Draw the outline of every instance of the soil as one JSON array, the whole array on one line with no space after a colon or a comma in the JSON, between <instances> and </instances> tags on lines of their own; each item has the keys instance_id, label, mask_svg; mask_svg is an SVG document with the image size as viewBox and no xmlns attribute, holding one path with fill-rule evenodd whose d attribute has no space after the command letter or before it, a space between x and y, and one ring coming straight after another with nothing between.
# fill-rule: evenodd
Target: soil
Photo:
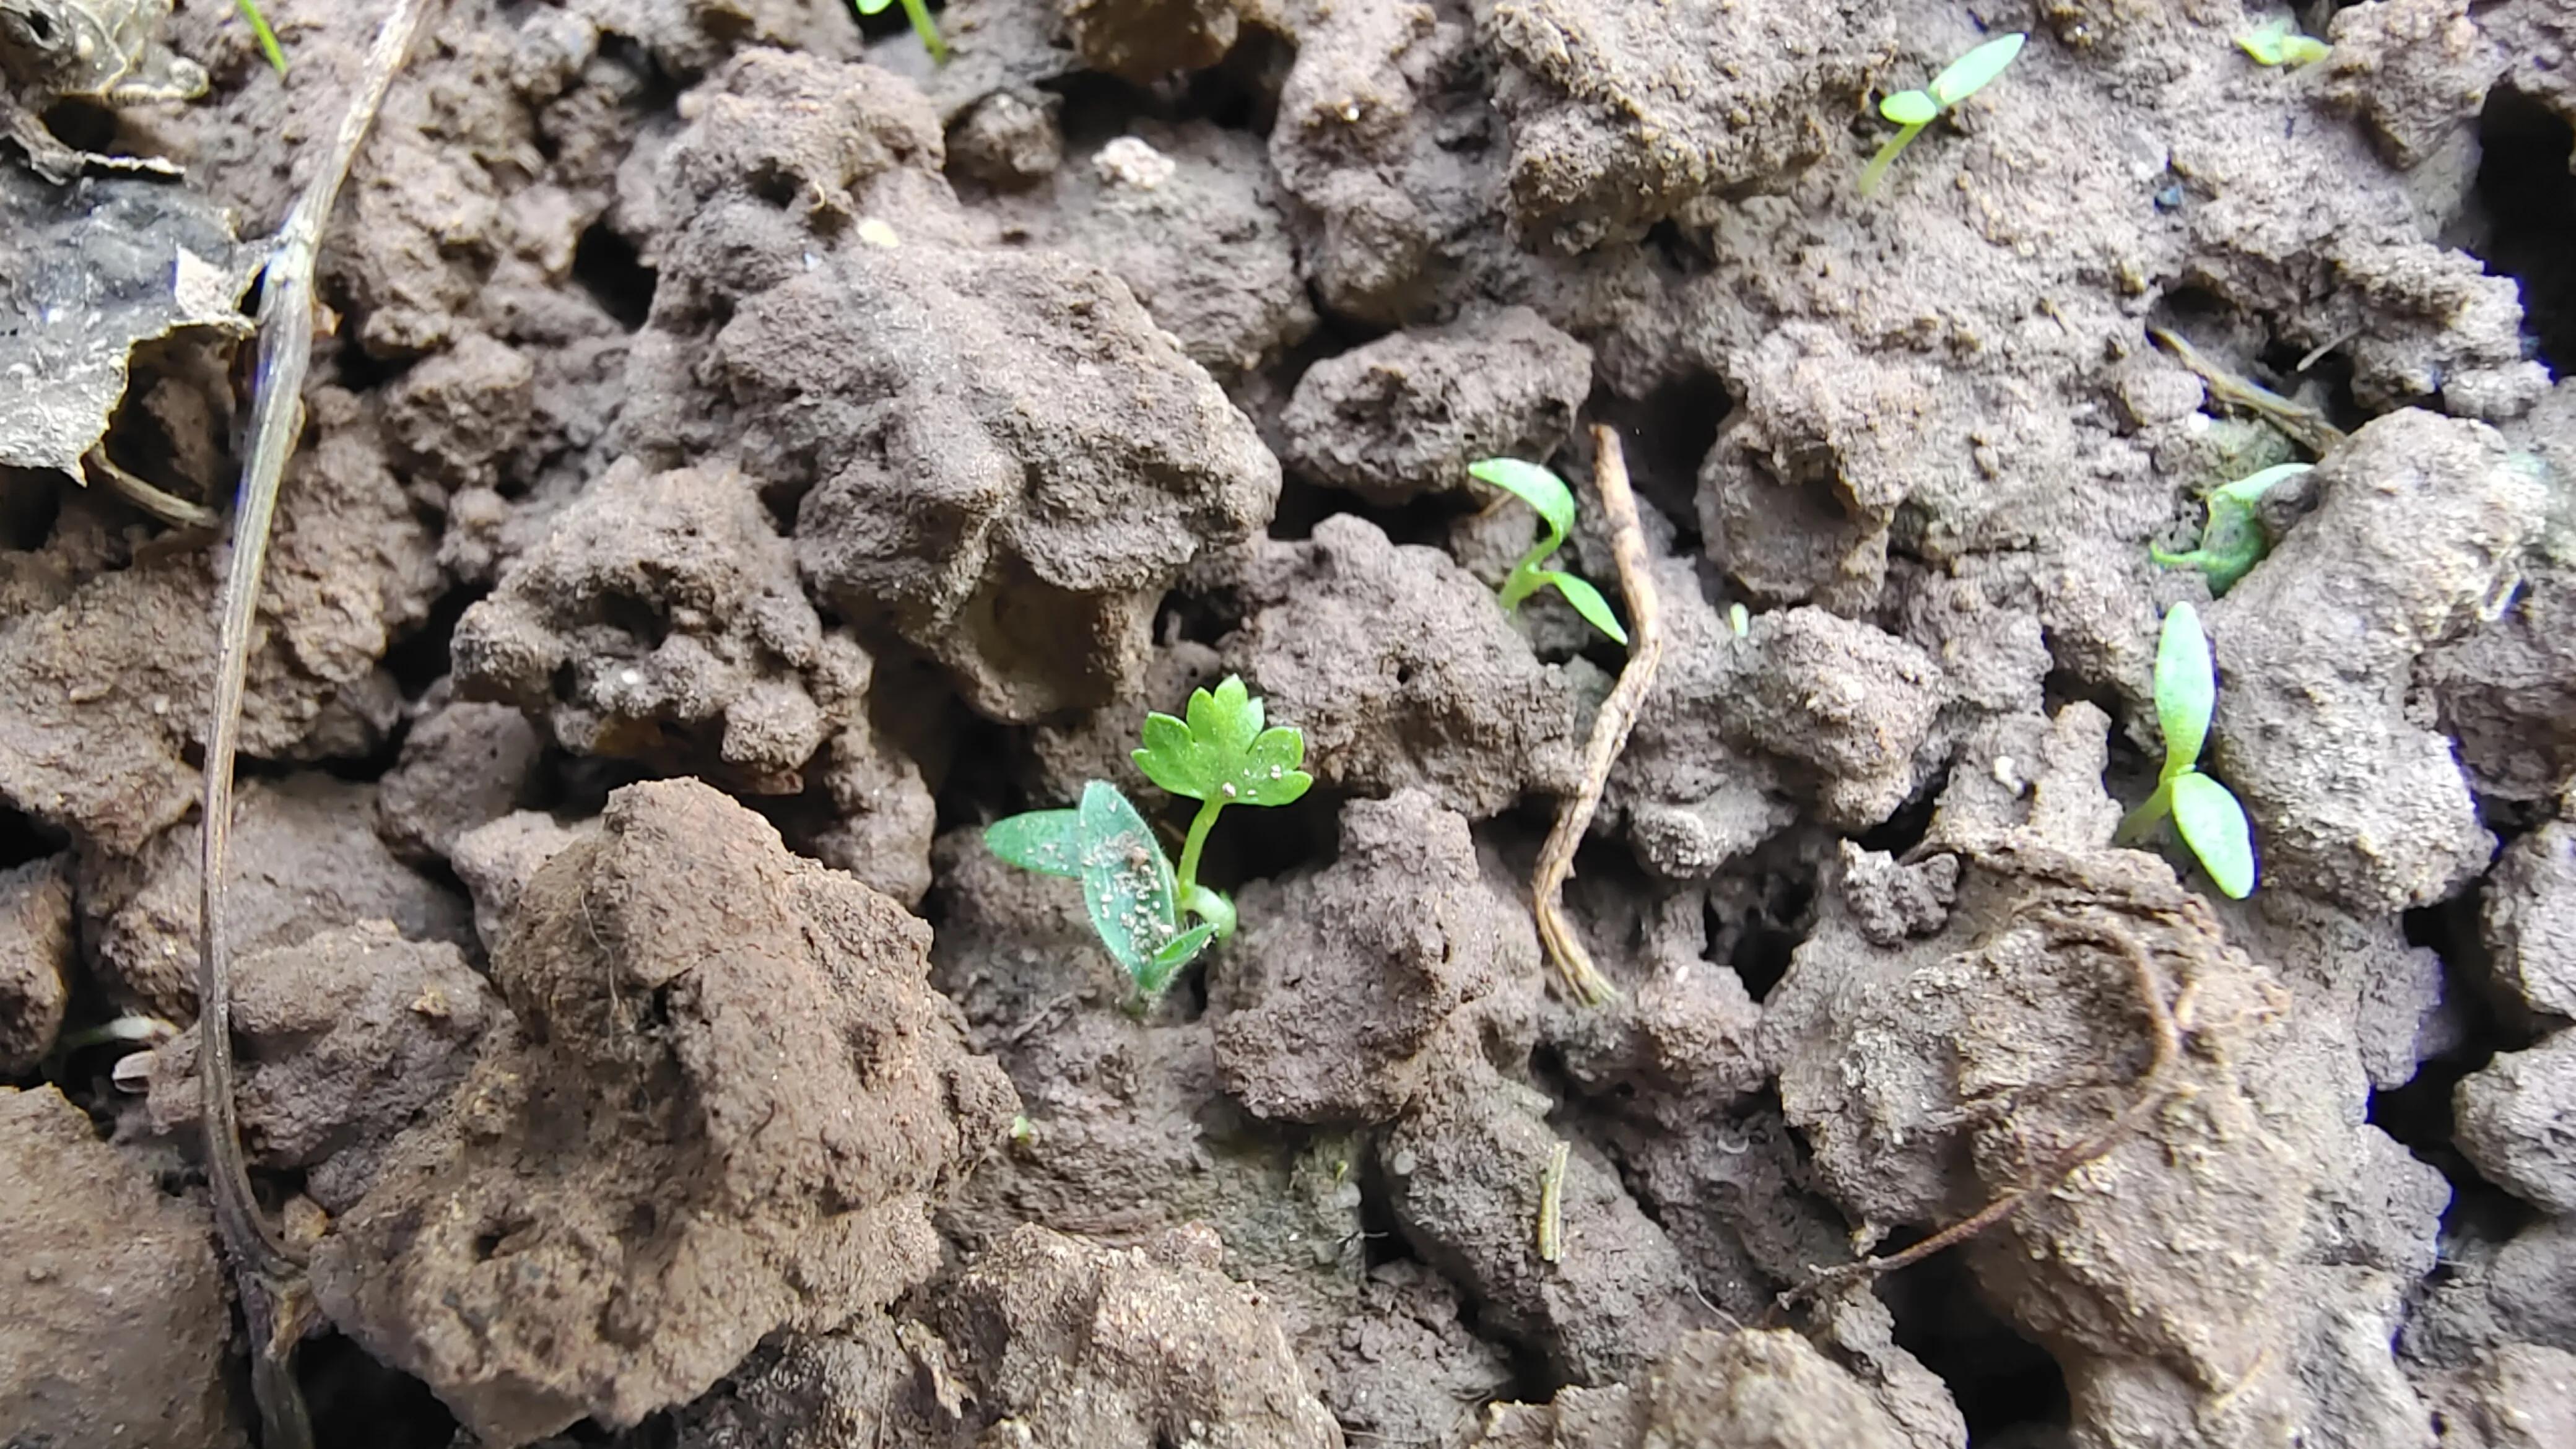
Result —
<instances>
[{"instance_id":1,"label":"soil","mask_svg":"<svg viewBox=\"0 0 2576 1449\"><path fill-rule=\"evenodd\" d=\"M298 1360L320 1444L751 1449L1416 1445L1453 1449L2527 1449L2576 1442L2576 117L2576 27L2563 0L2379 0L2310 8L2326 60L2266 70L2232 40L2270 14L2232 1L956 0L936 12L954 58L839 0L445 0L390 94L322 251L324 321L252 653L231 871L238 1110L257 1189L309 1260L319 1314ZM0 1441L11 1449L252 1444L250 1348L218 1251L196 1116L197 774L228 549L74 476L86 447L188 505L226 505L247 365L227 298L336 123L379 6L266 0L293 66L272 72L231 5L185 0L162 33L213 80L200 101L48 111L66 141L178 162L183 180L100 171L56 188L0 138L0 254L43 259L0 332L24 404L0 478L0 1265ZM982 828L1113 781L1177 844L1187 813L1130 762L1144 718L1233 673L1303 737L1314 789L1288 808L1228 810L1204 862L1242 921L1158 1003L1138 1003L1069 882L1003 865ZM1617 995L1578 1005L1545 960L1527 881L1625 655L1553 595L1496 602L1537 521L1465 473L1495 453L1555 465L1582 505L1560 563L1619 595L1594 486L1598 425L1622 440L1665 623L1663 660L1576 861L1565 912ZM2245 804L2263 882L2229 901L2172 836L2114 843L2163 757L2153 680L2160 616L2188 600L2208 626L2221 683L2204 766ZM2317 466L2263 503L2270 554L2224 594L2149 557L2197 540L2209 487L2288 460ZM2004 75L1925 129L1866 198L1878 100L2004 31L2031 37ZM1893 1272L1859 1269L2001 1202L1978 1233ZM67 342L63 296L107 300Z\"/></svg>"}]
</instances>

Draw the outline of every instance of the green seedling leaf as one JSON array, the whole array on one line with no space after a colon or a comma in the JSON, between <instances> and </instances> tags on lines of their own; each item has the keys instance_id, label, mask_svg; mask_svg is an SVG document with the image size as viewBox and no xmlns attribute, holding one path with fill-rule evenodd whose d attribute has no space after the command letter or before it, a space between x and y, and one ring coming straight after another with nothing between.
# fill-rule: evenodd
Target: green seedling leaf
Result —
<instances>
[{"instance_id":1,"label":"green seedling leaf","mask_svg":"<svg viewBox=\"0 0 2576 1449\"><path fill-rule=\"evenodd\" d=\"M2167 751L2160 777L2169 781L2196 767L2214 708L2216 682L2210 649L2191 604L2180 601L2169 610L2162 629L2155 668L2154 697Z\"/></svg>"},{"instance_id":2,"label":"green seedling leaf","mask_svg":"<svg viewBox=\"0 0 2576 1449\"><path fill-rule=\"evenodd\" d=\"M1150 978L1156 954L1179 933L1176 886L1172 868L1147 824L1121 792L1105 781L1087 783L1079 809L1081 881L1087 912L1105 947L1140 987Z\"/></svg>"},{"instance_id":3,"label":"green seedling leaf","mask_svg":"<svg viewBox=\"0 0 2576 1449\"><path fill-rule=\"evenodd\" d=\"M2332 48L2325 42L2298 32L2293 18L2281 17L2235 37L2236 43L2259 64L2267 67L2304 66L2327 58Z\"/></svg>"},{"instance_id":4,"label":"green seedling leaf","mask_svg":"<svg viewBox=\"0 0 2576 1449\"><path fill-rule=\"evenodd\" d=\"M1191 927L1175 936L1155 952L1146 972L1136 978L1141 993L1150 998L1162 995L1175 976L1200 954L1217 932L1215 923L1203 923Z\"/></svg>"},{"instance_id":5,"label":"green seedling leaf","mask_svg":"<svg viewBox=\"0 0 2576 1449\"><path fill-rule=\"evenodd\" d=\"M2256 887L2257 874L2248 819L2239 801L2222 784L2196 771L2187 771L2173 778L2171 800L2174 818L2184 840L2222 893L2233 899L2243 899Z\"/></svg>"},{"instance_id":6,"label":"green seedling leaf","mask_svg":"<svg viewBox=\"0 0 2576 1449\"><path fill-rule=\"evenodd\" d=\"M1936 118L1942 107L1929 93L1919 90L1906 90L1887 96L1880 104L1880 113L1887 120L1902 126L1921 127Z\"/></svg>"},{"instance_id":7,"label":"green seedling leaf","mask_svg":"<svg viewBox=\"0 0 2576 1449\"><path fill-rule=\"evenodd\" d=\"M1250 697L1241 678L1230 676L1213 692L1203 689L1192 692L1185 720L1158 713L1148 715L1142 734L1144 747L1131 752L1137 767L1155 784L1175 795L1217 804L1288 805L1304 795L1313 781L1301 768L1305 743L1301 731L1287 727L1265 728L1263 702Z\"/></svg>"},{"instance_id":8,"label":"green seedling leaf","mask_svg":"<svg viewBox=\"0 0 2576 1449\"><path fill-rule=\"evenodd\" d=\"M1942 111L1954 107L1995 79L2020 53L2026 40L2026 34L2014 33L1989 40L1962 56L1937 75L1926 90Z\"/></svg>"},{"instance_id":9,"label":"green seedling leaf","mask_svg":"<svg viewBox=\"0 0 2576 1449\"><path fill-rule=\"evenodd\" d=\"M1536 511L1549 527L1548 552L1559 546L1574 524L1576 507L1572 491L1560 476L1543 466L1509 458L1490 458L1470 464L1470 475L1511 493Z\"/></svg>"},{"instance_id":10,"label":"green seedling leaf","mask_svg":"<svg viewBox=\"0 0 2576 1449\"><path fill-rule=\"evenodd\" d=\"M986 829L984 840L994 855L1009 864L1046 875L1075 878L1081 877L1079 812L1070 808L1023 813L999 820Z\"/></svg>"},{"instance_id":11,"label":"green seedling leaf","mask_svg":"<svg viewBox=\"0 0 2576 1449\"><path fill-rule=\"evenodd\" d=\"M266 60L280 76L288 73L288 62L279 39L254 0L236 0L236 10L249 25Z\"/></svg>"},{"instance_id":12,"label":"green seedling leaf","mask_svg":"<svg viewBox=\"0 0 2576 1449\"><path fill-rule=\"evenodd\" d=\"M2222 596L2267 555L2270 542L2259 520L2258 506L2262 497L2279 482L2310 470L2311 464L2296 463L2273 466L2210 491L2207 500L2208 513L2199 548L2178 554L2151 547L2151 559L2162 567L2192 567L2204 573L2213 596Z\"/></svg>"},{"instance_id":13,"label":"green seedling leaf","mask_svg":"<svg viewBox=\"0 0 2576 1449\"><path fill-rule=\"evenodd\" d=\"M1624 647L1630 643L1629 637L1605 598L1593 584L1575 575L1557 570L1545 570L1539 574L1542 585L1554 587L1587 621Z\"/></svg>"}]
</instances>

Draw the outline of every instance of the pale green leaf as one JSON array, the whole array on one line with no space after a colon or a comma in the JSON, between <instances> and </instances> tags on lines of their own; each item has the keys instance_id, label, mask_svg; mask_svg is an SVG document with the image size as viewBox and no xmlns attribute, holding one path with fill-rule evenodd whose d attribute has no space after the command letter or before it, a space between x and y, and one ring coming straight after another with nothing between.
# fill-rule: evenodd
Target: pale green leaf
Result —
<instances>
[{"instance_id":1,"label":"pale green leaf","mask_svg":"<svg viewBox=\"0 0 2576 1449\"><path fill-rule=\"evenodd\" d=\"M1932 99L1944 110L1954 107L1995 79L2019 54L2026 39L2025 34L2015 33L1993 39L1971 50L1942 71L1927 88Z\"/></svg>"},{"instance_id":2,"label":"pale green leaf","mask_svg":"<svg viewBox=\"0 0 2576 1449\"><path fill-rule=\"evenodd\" d=\"M884 12L895 0L853 0L857 12L862 15L871 16Z\"/></svg>"},{"instance_id":3,"label":"pale green leaf","mask_svg":"<svg viewBox=\"0 0 2576 1449\"><path fill-rule=\"evenodd\" d=\"M1888 121L1905 126L1919 127L1927 124L1939 114L1940 105L1929 93L1919 90L1907 90L1888 95L1880 104L1880 113Z\"/></svg>"},{"instance_id":4,"label":"pale green leaf","mask_svg":"<svg viewBox=\"0 0 2576 1449\"><path fill-rule=\"evenodd\" d=\"M1130 755L1142 773L1160 787L1184 798L1262 805L1286 805L1302 795L1312 780L1297 768L1303 757L1303 734L1290 726L1266 728L1263 702L1252 697L1239 677L1230 677L1214 691L1194 691L1185 720L1162 714L1149 714L1143 732L1144 746Z\"/></svg>"},{"instance_id":5,"label":"pale green leaf","mask_svg":"<svg viewBox=\"0 0 2576 1449\"><path fill-rule=\"evenodd\" d=\"M1543 582L1555 588L1584 618L1609 637L1624 646L1630 643L1629 637L1608 602L1595 586L1579 576L1561 571L1549 571L1543 577Z\"/></svg>"},{"instance_id":6,"label":"pale green leaf","mask_svg":"<svg viewBox=\"0 0 2576 1449\"><path fill-rule=\"evenodd\" d=\"M2216 684L2211 652L2192 605L2178 601L2167 614L2162 630L2155 668L2154 696L2166 752L2161 777L2170 780L2197 765L2214 708Z\"/></svg>"},{"instance_id":7,"label":"pale green leaf","mask_svg":"<svg viewBox=\"0 0 2576 1449\"><path fill-rule=\"evenodd\" d=\"M1023 813L994 822L985 832L985 842L994 855L1009 864L1048 875L1077 878L1082 874L1079 853L1079 812L1070 808Z\"/></svg>"},{"instance_id":8,"label":"pale green leaf","mask_svg":"<svg viewBox=\"0 0 2576 1449\"><path fill-rule=\"evenodd\" d=\"M1087 912L1103 944L1131 978L1142 984L1151 973L1155 954L1179 932L1173 869L1145 821L1114 786L1095 780L1086 786L1079 812L1081 879Z\"/></svg>"},{"instance_id":9,"label":"pale green leaf","mask_svg":"<svg viewBox=\"0 0 2576 1449\"><path fill-rule=\"evenodd\" d=\"M2194 770L2175 777L2171 783L2173 816L2184 840L2222 893L2233 899L2244 899L2256 886L2257 872L2249 821L2240 803L2222 784Z\"/></svg>"},{"instance_id":10,"label":"pale green leaf","mask_svg":"<svg viewBox=\"0 0 2576 1449\"><path fill-rule=\"evenodd\" d=\"M1138 974L1136 983L1140 991L1149 998L1158 997L1168 988L1172 979L1201 953L1218 930L1214 923L1201 923L1182 931L1173 937L1154 953L1145 972Z\"/></svg>"},{"instance_id":11,"label":"pale green leaf","mask_svg":"<svg viewBox=\"0 0 2576 1449\"><path fill-rule=\"evenodd\" d=\"M1512 494L1535 510L1548 525L1550 542L1548 551L1554 550L1574 525L1576 506L1572 491L1562 478L1544 466L1509 458L1490 458L1470 464L1469 474Z\"/></svg>"}]
</instances>

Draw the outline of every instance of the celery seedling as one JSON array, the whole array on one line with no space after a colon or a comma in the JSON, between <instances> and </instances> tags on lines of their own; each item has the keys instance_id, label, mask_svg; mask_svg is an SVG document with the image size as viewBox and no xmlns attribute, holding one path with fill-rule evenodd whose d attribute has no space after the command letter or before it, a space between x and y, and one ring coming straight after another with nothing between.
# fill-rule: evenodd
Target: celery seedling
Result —
<instances>
[{"instance_id":1,"label":"celery seedling","mask_svg":"<svg viewBox=\"0 0 2576 1449\"><path fill-rule=\"evenodd\" d=\"M2300 67L2326 59L2332 49L2327 43L2299 32L2294 18L2284 16L2235 37L2236 43L2259 64L2268 67Z\"/></svg>"},{"instance_id":2,"label":"celery seedling","mask_svg":"<svg viewBox=\"0 0 2576 1449\"><path fill-rule=\"evenodd\" d=\"M2257 513L2259 502L2270 489L2286 479L2310 471L2312 464L2294 463L2270 467L2212 490L2207 496L2207 517L2198 549L2174 554L2151 545L2151 560L2167 568L2188 567L2204 572L2212 597L2222 596L2268 553L2270 542Z\"/></svg>"},{"instance_id":3,"label":"celery seedling","mask_svg":"<svg viewBox=\"0 0 2576 1449\"><path fill-rule=\"evenodd\" d=\"M1489 458L1469 465L1470 475L1513 494L1539 514L1545 528L1542 536L1516 564L1500 590L1499 600L1507 612L1542 587L1553 587L1590 623L1624 647L1631 640L1605 599L1591 583L1574 574L1540 566L1563 545L1575 519L1575 501L1569 486L1554 472L1542 466L1508 458Z\"/></svg>"},{"instance_id":4,"label":"celery seedling","mask_svg":"<svg viewBox=\"0 0 2576 1449\"><path fill-rule=\"evenodd\" d=\"M926 0L900 0L915 33L934 62L943 64L949 59L949 50L926 6ZM871 16L884 12L895 0L852 0L856 12L862 16Z\"/></svg>"},{"instance_id":5,"label":"celery seedling","mask_svg":"<svg viewBox=\"0 0 2576 1449\"><path fill-rule=\"evenodd\" d=\"M1971 50L1938 74L1924 90L1900 91L1885 98L1880 105L1881 116L1902 128L1873 156L1860 177L1859 188L1864 196L1873 194L1890 165L1923 128L1995 79L2018 55L2027 37L2020 32L1995 38Z\"/></svg>"},{"instance_id":6,"label":"celery seedling","mask_svg":"<svg viewBox=\"0 0 2576 1449\"><path fill-rule=\"evenodd\" d=\"M2140 841L2169 813L2183 838L2223 894L2241 900L2256 887L2257 871L2247 816L2232 792L2196 769L2214 709L2216 683L2211 652L2191 604L2177 602L2165 617L2155 668L2154 697L2167 751L2154 793L2122 822L2116 837L2124 843Z\"/></svg>"},{"instance_id":7,"label":"celery seedling","mask_svg":"<svg viewBox=\"0 0 2576 1449\"><path fill-rule=\"evenodd\" d=\"M1094 930L1146 999L1156 999L1211 940L1232 936L1238 919L1230 899L1196 881L1203 847L1216 818L1228 804L1286 805L1301 797L1313 783L1301 766L1305 741L1294 727L1265 727L1263 703L1250 695L1239 677L1229 677L1214 691L1194 690L1183 718L1151 713L1143 728L1144 747L1131 752L1138 769L1163 790L1202 803L1189 829L1177 873L1142 816L1112 783L1088 781L1079 808L1031 812L1006 818L987 828L986 843L998 858L1022 868L1080 880ZM1199 922L1183 928L1184 910Z\"/></svg>"},{"instance_id":8,"label":"celery seedling","mask_svg":"<svg viewBox=\"0 0 2576 1449\"><path fill-rule=\"evenodd\" d=\"M268 62L281 77L288 72L288 64L281 43L254 0L235 0L237 11L251 27L258 45Z\"/></svg>"}]
</instances>

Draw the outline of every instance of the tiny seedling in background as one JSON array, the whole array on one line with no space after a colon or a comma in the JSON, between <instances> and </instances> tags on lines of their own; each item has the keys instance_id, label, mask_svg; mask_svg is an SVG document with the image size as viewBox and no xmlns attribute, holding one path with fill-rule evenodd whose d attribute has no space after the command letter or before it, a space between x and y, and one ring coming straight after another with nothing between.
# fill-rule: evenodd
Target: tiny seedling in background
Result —
<instances>
[{"instance_id":1,"label":"tiny seedling in background","mask_svg":"<svg viewBox=\"0 0 2576 1449\"><path fill-rule=\"evenodd\" d=\"M2326 59L2332 50L2328 43L2298 32L2294 18L2284 16L2235 37L2236 43L2259 64L2268 67L2301 67Z\"/></svg>"},{"instance_id":2,"label":"tiny seedling in background","mask_svg":"<svg viewBox=\"0 0 2576 1449\"><path fill-rule=\"evenodd\" d=\"M2017 33L1993 39L1975 48L1940 72L1924 90L1900 91L1885 98L1879 107L1883 117L1901 128L1872 158L1861 175L1859 187L1863 195L1873 195L1889 166L1926 126L1995 79L2019 54L2027 36Z\"/></svg>"},{"instance_id":3,"label":"tiny seedling in background","mask_svg":"<svg viewBox=\"0 0 2576 1449\"><path fill-rule=\"evenodd\" d=\"M264 56L275 71L282 76L288 72L288 63L279 39L254 0L236 0L236 10L249 25Z\"/></svg>"},{"instance_id":4,"label":"tiny seedling in background","mask_svg":"<svg viewBox=\"0 0 2576 1449\"><path fill-rule=\"evenodd\" d=\"M2205 575L2212 597L2222 596L2267 555L2270 542L2256 511L2261 500L2278 483L2312 470L2312 464L2290 463L2267 468L2212 490L2206 497L2207 515L2199 548L2175 554L2151 546L2151 559L2163 568L2195 568Z\"/></svg>"},{"instance_id":5,"label":"tiny seedling in background","mask_svg":"<svg viewBox=\"0 0 2576 1449\"><path fill-rule=\"evenodd\" d=\"M1508 458L1490 458L1470 464L1470 474L1515 496L1539 514L1545 529L1540 539L1516 564L1500 590L1499 601L1508 612L1542 587L1553 587L1590 623L1624 647L1631 640L1602 594L1589 582L1569 572L1541 567L1561 547L1574 522L1576 505L1571 489L1556 473L1542 466Z\"/></svg>"},{"instance_id":6,"label":"tiny seedling in background","mask_svg":"<svg viewBox=\"0 0 2576 1449\"><path fill-rule=\"evenodd\" d=\"M2183 838L2221 892L2233 899L2243 899L2256 887L2257 873L2248 818L2231 791L2196 769L2214 709L2216 682L2211 652L2191 604L2175 603L2164 620L2155 669L2154 697L2167 751L2155 790L2119 827L2118 840L2134 845L2171 814Z\"/></svg>"},{"instance_id":7,"label":"tiny seedling in background","mask_svg":"<svg viewBox=\"0 0 2576 1449\"><path fill-rule=\"evenodd\" d=\"M1151 713L1143 728L1144 747L1131 752L1139 770L1163 790L1202 803L1189 829L1177 873L1148 824L1114 784L1088 781L1078 808L1030 812L1005 818L986 829L986 843L998 858L1026 869L1079 880L1093 928L1146 1000L1155 1000L1211 940L1232 936L1238 918L1230 899L1196 881L1204 843L1219 814L1230 804L1285 806L1303 796L1313 781L1301 768L1305 740L1294 727L1266 727L1263 703L1250 696L1240 677L1229 677L1214 691L1194 690L1183 718ZM1184 927L1183 913L1199 919Z\"/></svg>"},{"instance_id":8,"label":"tiny seedling in background","mask_svg":"<svg viewBox=\"0 0 2576 1449\"><path fill-rule=\"evenodd\" d=\"M915 33L934 62L943 64L949 59L949 50L927 8L926 0L900 0ZM896 0L852 0L856 12L863 16L874 16L886 10Z\"/></svg>"}]
</instances>

